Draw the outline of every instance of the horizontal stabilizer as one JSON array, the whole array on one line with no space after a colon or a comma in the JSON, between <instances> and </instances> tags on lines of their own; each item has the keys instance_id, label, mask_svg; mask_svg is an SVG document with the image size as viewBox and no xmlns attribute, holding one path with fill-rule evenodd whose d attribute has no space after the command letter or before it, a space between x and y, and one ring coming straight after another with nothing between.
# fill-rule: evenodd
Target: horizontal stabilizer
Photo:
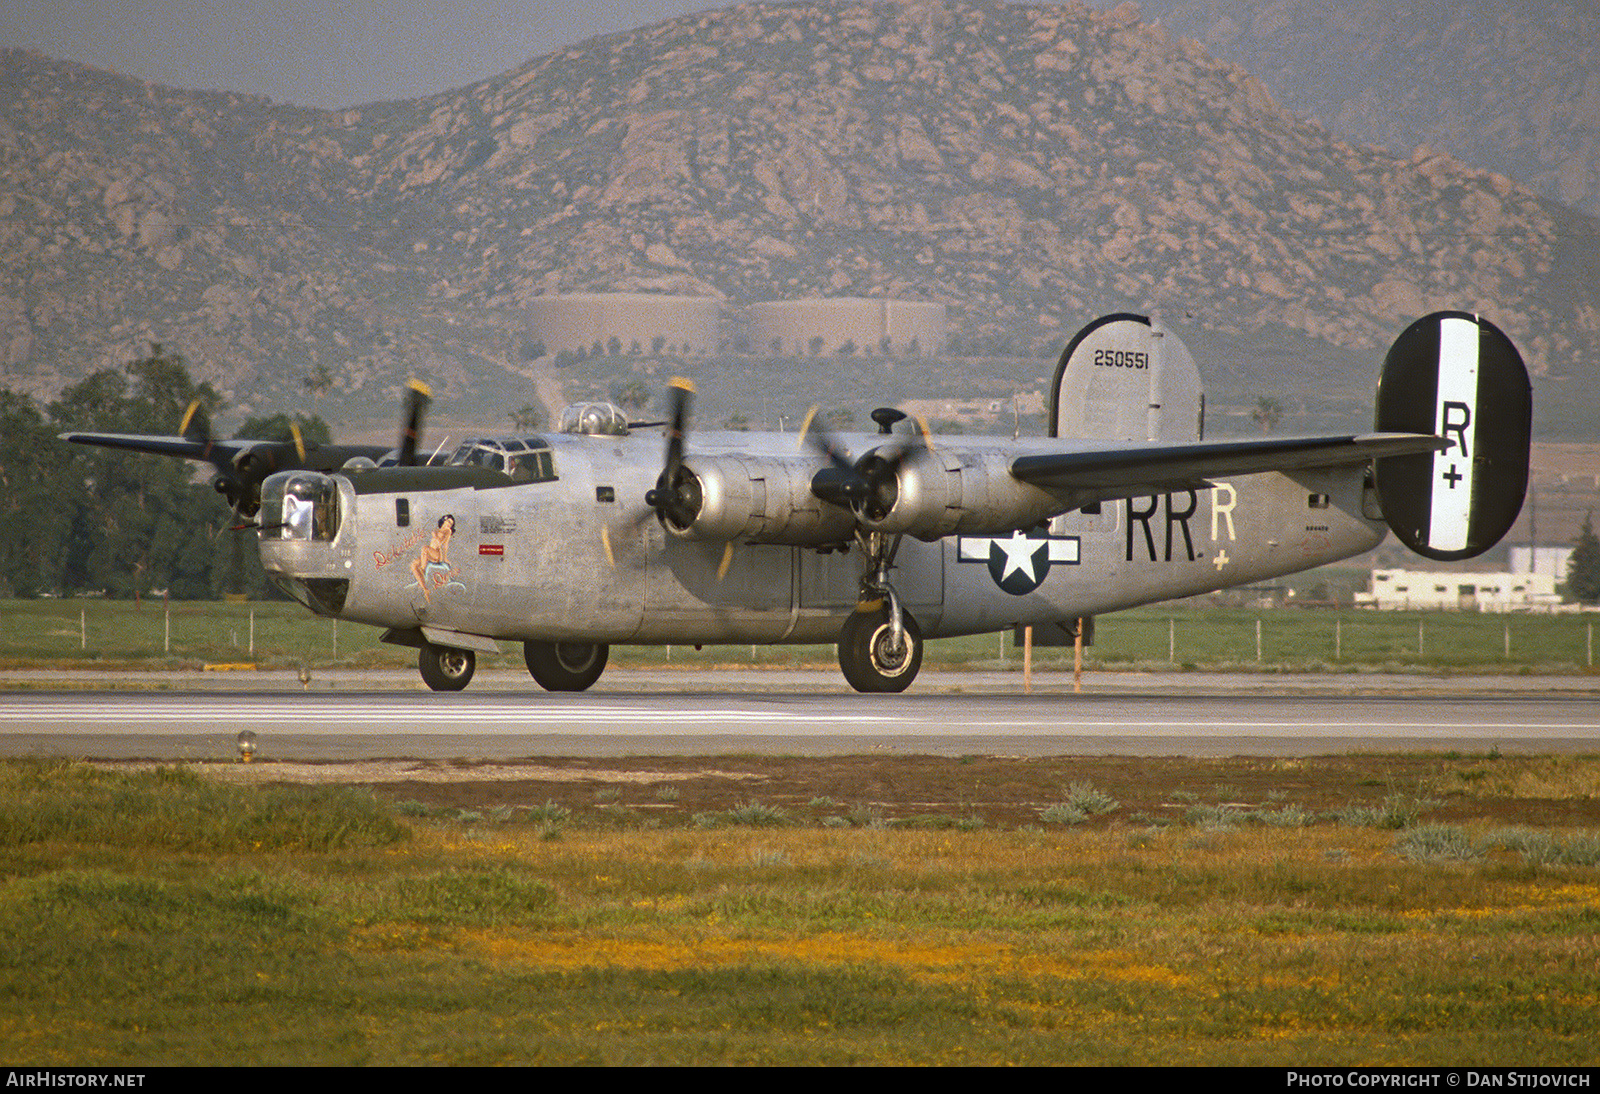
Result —
<instances>
[{"instance_id":1,"label":"horizontal stabilizer","mask_svg":"<svg viewBox=\"0 0 1600 1094\"><path fill-rule=\"evenodd\" d=\"M1376 433L1372 434L1300 438L1270 438L1122 448L1105 448L1022 456L1011 462L1011 473L1015 478L1048 490L1088 494L1100 499L1141 496L1178 489L1203 487L1219 476L1359 464L1372 459L1410 454L1428 454L1444 445L1433 435L1410 433Z\"/></svg>"}]
</instances>

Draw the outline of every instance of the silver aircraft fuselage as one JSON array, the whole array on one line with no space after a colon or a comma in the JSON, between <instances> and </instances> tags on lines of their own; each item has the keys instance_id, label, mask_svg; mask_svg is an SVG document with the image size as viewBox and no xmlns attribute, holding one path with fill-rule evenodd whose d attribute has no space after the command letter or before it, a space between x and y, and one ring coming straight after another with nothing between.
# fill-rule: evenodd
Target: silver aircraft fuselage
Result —
<instances>
[{"instance_id":1,"label":"silver aircraft fuselage","mask_svg":"<svg viewBox=\"0 0 1600 1094\"><path fill-rule=\"evenodd\" d=\"M322 477L329 492L326 537L300 537L287 526L262 532L262 563L314 611L342 619L403 631L421 628L477 638L620 644L833 642L857 601L866 560L850 537L822 547L683 538L668 531L643 499L655 484L662 441L653 433L618 436L548 434L522 442L548 451L546 480L517 482L489 471L470 484L431 472L355 471ZM1232 475L1197 489L1108 501L1053 516L1040 528L997 535L948 535L928 543L907 536L893 562L894 587L927 638L990 632L1025 624L1054 623L1276 577L1346 558L1378 545L1387 531L1366 480L1366 465ZM696 436L695 451L715 456L794 457L804 454L795 434L711 433ZM940 437L935 450L975 459L1061 449L1060 438ZM882 436L855 433L838 439L857 454L886 441ZM828 507L799 492L792 504Z\"/></svg>"}]
</instances>

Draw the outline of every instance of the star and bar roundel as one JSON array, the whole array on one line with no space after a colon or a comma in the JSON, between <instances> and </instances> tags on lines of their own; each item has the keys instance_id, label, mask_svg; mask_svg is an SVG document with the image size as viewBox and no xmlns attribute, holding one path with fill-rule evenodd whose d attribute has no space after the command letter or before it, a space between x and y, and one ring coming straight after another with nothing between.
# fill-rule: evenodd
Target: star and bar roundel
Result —
<instances>
[{"instance_id":1,"label":"star and bar roundel","mask_svg":"<svg viewBox=\"0 0 1600 1094\"><path fill-rule=\"evenodd\" d=\"M957 558L959 562L986 563L991 576L999 588L1012 595L1024 595L1037 589L1048 574L1052 565L1077 565L1080 560L1080 542L1078 536L1055 536L1038 528L1025 532L1020 530L1005 536L958 536Z\"/></svg>"}]
</instances>

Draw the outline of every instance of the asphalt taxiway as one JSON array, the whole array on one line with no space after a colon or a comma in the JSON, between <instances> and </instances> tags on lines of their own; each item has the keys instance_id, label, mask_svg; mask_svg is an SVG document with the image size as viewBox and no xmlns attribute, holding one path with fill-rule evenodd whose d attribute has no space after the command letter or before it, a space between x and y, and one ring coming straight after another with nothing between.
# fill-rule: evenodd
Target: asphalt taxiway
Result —
<instances>
[{"instance_id":1,"label":"asphalt taxiway","mask_svg":"<svg viewBox=\"0 0 1600 1094\"><path fill-rule=\"evenodd\" d=\"M595 691L577 695L544 693L519 673L482 673L466 692L440 695L421 689L414 673L317 674L305 688L293 673L201 674L0 674L0 731L0 755L211 760L231 758L239 730L255 731L262 758L319 761L391 757L513 759L545 755L594 756L736 753L847 754L885 750L922 754L1280 756L1379 751L1423 751L1579 753L1600 751L1600 680L1589 677L1417 677L1092 673L1078 695L1068 674L1042 674L1027 695L1017 673L924 673L910 694L866 697L845 691L832 673L798 671L666 672L613 669Z\"/></svg>"}]
</instances>

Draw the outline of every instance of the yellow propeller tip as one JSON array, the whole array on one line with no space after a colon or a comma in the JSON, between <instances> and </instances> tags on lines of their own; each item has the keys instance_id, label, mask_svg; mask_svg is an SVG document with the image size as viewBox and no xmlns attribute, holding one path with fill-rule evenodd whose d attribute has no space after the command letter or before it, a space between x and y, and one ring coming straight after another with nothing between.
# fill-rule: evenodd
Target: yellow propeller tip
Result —
<instances>
[{"instance_id":1,"label":"yellow propeller tip","mask_svg":"<svg viewBox=\"0 0 1600 1094\"><path fill-rule=\"evenodd\" d=\"M695 386L692 380L680 376L671 378L669 386L680 389L691 394L695 393Z\"/></svg>"},{"instance_id":2,"label":"yellow propeller tip","mask_svg":"<svg viewBox=\"0 0 1600 1094\"><path fill-rule=\"evenodd\" d=\"M819 405L812 405L808 410L803 419L799 429L799 435L802 441L809 431L814 421L819 410Z\"/></svg>"},{"instance_id":3,"label":"yellow propeller tip","mask_svg":"<svg viewBox=\"0 0 1600 1094\"><path fill-rule=\"evenodd\" d=\"M419 380L412 378L407 381L406 387L417 392L425 397L432 398L431 388L426 384Z\"/></svg>"}]
</instances>

